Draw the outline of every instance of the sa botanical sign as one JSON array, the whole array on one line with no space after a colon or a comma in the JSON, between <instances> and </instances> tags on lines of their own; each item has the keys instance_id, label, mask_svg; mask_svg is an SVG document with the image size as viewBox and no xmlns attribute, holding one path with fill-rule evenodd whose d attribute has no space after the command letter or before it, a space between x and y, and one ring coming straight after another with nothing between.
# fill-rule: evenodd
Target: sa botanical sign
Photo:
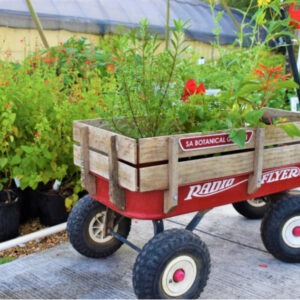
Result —
<instances>
[{"instance_id":1,"label":"sa botanical sign","mask_svg":"<svg viewBox=\"0 0 300 300\"><path fill-rule=\"evenodd\" d=\"M179 144L182 150L185 151L190 151L203 149L210 148L220 147L233 145L234 143L230 138L228 133L219 133L215 134L197 136L185 137L179 139ZM253 135L253 131L251 130L247 130L246 133L246 143L249 143Z\"/></svg>"}]
</instances>

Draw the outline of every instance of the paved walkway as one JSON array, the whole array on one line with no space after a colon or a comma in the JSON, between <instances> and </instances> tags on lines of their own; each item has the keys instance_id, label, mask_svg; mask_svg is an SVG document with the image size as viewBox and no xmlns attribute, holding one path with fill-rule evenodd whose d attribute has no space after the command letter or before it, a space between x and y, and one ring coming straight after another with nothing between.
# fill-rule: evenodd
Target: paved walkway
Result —
<instances>
[{"instance_id":1,"label":"paved walkway","mask_svg":"<svg viewBox=\"0 0 300 300\"><path fill-rule=\"evenodd\" d=\"M206 243L210 252L212 263L212 268L210 278L204 291L201 295L201 299L300 299L300 288L299 284L300 272L300 264L289 264L281 262L272 257L265 249L260 238L260 221L246 220L235 211L230 204L223 207L215 208L206 215L195 231ZM136 252L125 245L110 257L101 260L85 258L79 254L67 243L39 253L28 256L0 266L0 299L20 298L39 299L54 298L63 299L134 299L135 295L132 287L132 269L136 256ZM141 221L133 220L132 229L128 238L140 247L152 237L152 225L150 221ZM185 215L170 219L165 222L165 228L183 228L189 221L192 215Z\"/></svg>"}]
</instances>

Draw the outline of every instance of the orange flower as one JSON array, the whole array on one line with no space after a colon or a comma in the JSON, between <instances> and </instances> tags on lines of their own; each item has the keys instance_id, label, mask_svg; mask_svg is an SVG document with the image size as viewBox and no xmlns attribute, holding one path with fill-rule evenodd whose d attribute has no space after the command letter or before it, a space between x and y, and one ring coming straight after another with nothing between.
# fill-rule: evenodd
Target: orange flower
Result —
<instances>
[{"instance_id":1,"label":"orange flower","mask_svg":"<svg viewBox=\"0 0 300 300\"><path fill-rule=\"evenodd\" d=\"M115 69L114 65L109 64L107 65L107 69L109 72L113 72Z\"/></svg>"},{"instance_id":2,"label":"orange flower","mask_svg":"<svg viewBox=\"0 0 300 300\"><path fill-rule=\"evenodd\" d=\"M6 103L5 105L5 109L8 109L10 107L10 103Z\"/></svg>"},{"instance_id":3,"label":"orange flower","mask_svg":"<svg viewBox=\"0 0 300 300\"><path fill-rule=\"evenodd\" d=\"M40 138L41 135L40 132L36 132L35 135L36 138Z\"/></svg>"}]
</instances>

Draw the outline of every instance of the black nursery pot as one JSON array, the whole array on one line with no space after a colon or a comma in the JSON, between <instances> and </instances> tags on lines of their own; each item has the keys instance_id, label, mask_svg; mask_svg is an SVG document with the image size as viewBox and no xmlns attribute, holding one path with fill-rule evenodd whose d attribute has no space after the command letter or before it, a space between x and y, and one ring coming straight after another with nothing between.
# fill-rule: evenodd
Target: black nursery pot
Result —
<instances>
[{"instance_id":1,"label":"black nursery pot","mask_svg":"<svg viewBox=\"0 0 300 300\"><path fill-rule=\"evenodd\" d=\"M36 218L39 216L38 199L38 195L36 191L30 188L26 188L20 193L21 195L20 203L21 205L21 223L24 223L30 219Z\"/></svg>"},{"instance_id":2,"label":"black nursery pot","mask_svg":"<svg viewBox=\"0 0 300 300\"><path fill-rule=\"evenodd\" d=\"M0 193L0 242L6 241L16 237L19 235L20 215L20 204L19 199L17 193L11 190L2 190Z\"/></svg>"},{"instance_id":3,"label":"black nursery pot","mask_svg":"<svg viewBox=\"0 0 300 300\"><path fill-rule=\"evenodd\" d=\"M38 191L39 216L40 220L41 223L46 226L51 226L66 222L66 221L68 217L68 212L66 211L65 204L65 198L58 193L59 192L51 191Z\"/></svg>"}]
</instances>

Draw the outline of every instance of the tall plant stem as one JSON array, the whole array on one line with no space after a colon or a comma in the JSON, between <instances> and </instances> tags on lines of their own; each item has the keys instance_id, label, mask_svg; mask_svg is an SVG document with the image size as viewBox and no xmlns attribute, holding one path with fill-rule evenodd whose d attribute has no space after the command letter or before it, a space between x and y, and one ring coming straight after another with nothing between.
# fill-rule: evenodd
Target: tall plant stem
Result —
<instances>
[{"instance_id":1,"label":"tall plant stem","mask_svg":"<svg viewBox=\"0 0 300 300\"><path fill-rule=\"evenodd\" d=\"M223 6L228 14L230 18L234 24L236 28L238 31L239 32L241 31L241 27L234 17L231 10L228 5L227 0L221 0L221 2Z\"/></svg>"},{"instance_id":2,"label":"tall plant stem","mask_svg":"<svg viewBox=\"0 0 300 300\"><path fill-rule=\"evenodd\" d=\"M38 15L36 13L34 8L31 2L31 0L26 0L26 2L32 17L34 22L36 26L42 41L45 47L45 48L49 48L49 44L48 43L45 35L41 24Z\"/></svg>"},{"instance_id":3,"label":"tall plant stem","mask_svg":"<svg viewBox=\"0 0 300 300\"><path fill-rule=\"evenodd\" d=\"M165 33L165 40L166 45L165 47L167 51L169 48L170 31L169 23L170 21L170 0L167 0L166 14L166 18Z\"/></svg>"}]
</instances>

